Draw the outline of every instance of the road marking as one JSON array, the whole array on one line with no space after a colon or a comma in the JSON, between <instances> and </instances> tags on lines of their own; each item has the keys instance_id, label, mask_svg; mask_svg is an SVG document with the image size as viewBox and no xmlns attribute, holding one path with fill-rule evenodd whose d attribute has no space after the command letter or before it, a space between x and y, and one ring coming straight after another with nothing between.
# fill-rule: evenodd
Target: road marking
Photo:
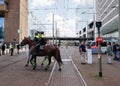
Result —
<instances>
[{"instance_id":1,"label":"road marking","mask_svg":"<svg viewBox=\"0 0 120 86\"><path fill-rule=\"evenodd\" d=\"M83 82L83 86L87 86L86 82L85 81L77 67L73 61L71 55L67 53L69 52L66 51L67 56L70 58L72 63L78 74L82 80Z\"/></svg>"},{"instance_id":2,"label":"road marking","mask_svg":"<svg viewBox=\"0 0 120 86\"><path fill-rule=\"evenodd\" d=\"M73 60L70 59L62 59L62 61L68 61L66 62L71 61Z\"/></svg>"}]
</instances>

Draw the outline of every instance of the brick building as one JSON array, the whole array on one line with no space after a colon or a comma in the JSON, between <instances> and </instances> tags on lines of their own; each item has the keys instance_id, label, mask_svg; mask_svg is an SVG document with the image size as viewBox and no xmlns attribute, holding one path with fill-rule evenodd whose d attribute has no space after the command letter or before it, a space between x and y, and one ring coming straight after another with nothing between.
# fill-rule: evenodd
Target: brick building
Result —
<instances>
[{"instance_id":1,"label":"brick building","mask_svg":"<svg viewBox=\"0 0 120 86\"><path fill-rule=\"evenodd\" d=\"M28 0L3 0L4 3L2 4L0 4L0 17L4 17L5 20L4 25L5 25L4 28L5 26L4 33L4 41L7 42L20 42L23 38L24 36L28 36Z\"/></svg>"}]
</instances>

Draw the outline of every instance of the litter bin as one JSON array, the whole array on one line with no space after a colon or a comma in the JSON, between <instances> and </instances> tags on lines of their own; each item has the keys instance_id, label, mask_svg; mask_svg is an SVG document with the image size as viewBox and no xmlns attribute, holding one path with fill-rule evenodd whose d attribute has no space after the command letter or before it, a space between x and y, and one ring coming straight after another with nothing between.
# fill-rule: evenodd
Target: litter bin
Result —
<instances>
[{"instance_id":1,"label":"litter bin","mask_svg":"<svg viewBox=\"0 0 120 86\"><path fill-rule=\"evenodd\" d=\"M92 64L92 49L87 49L87 62L88 64Z\"/></svg>"}]
</instances>

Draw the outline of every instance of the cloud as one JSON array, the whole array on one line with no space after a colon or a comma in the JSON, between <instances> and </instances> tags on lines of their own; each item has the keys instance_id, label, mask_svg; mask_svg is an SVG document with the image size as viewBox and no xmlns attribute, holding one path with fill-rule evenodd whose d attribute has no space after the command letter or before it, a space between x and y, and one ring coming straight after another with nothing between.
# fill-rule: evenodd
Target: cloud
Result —
<instances>
[{"instance_id":1,"label":"cloud","mask_svg":"<svg viewBox=\"0 0 120 86\"><path fill-rule=\"evenodd\" d=\"M53 0L30 0L32 1L31 6L31 8L41 7L50 6L54 4L56 2Z\"/></svg>"},{"instance_id":2,"label":"cloud","mask_svg":"<svg viewBox=\"0 0 120 86\"><path fill-rule=\"evenodd\" d=\"M57 21L57 31L58 36L63 37L76 37L76 32L75 27L76 21L75 23L76 18L71 19L67 20L63 17L59 15L56 15L55 13L54 17L54 21ZM50 14L47 14L47 16L45 20L46 20L46 22L52 23L53 19L53 17L52 13L48 13ZM52 31L50 28L46 30L46 35L48 36L52 36ZM54 28L56 29L56 27ZM55 24L55 26L56 26L56 25ZM55 31L56 31L56 30L55 30Z\"/></svg>"}]
</instances>

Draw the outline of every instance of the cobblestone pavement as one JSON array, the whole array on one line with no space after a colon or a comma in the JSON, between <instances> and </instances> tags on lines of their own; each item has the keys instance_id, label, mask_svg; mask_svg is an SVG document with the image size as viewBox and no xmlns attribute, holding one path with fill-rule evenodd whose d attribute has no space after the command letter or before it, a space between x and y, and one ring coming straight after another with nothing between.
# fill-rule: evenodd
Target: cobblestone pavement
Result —
<instances>
[{"instance_id":1,"label":"cobblestone pavement","mask_svg":"<svg viewBox=\"0 0 120 86\"><path fill-rule=\"evenodd\" d=\"M32 68L30 64L28 67L25 67L25 65L27 60L26 57L27 59L26 55L27 56L25 52L21 52L19 55L15 54L12 56L11 57L8 53L8 55L4 55L0 56L0 86L46 86L47 84L47 82L51 72L52 64L49 70L47 71L45 71L44 66L42 68L40 65L41 59L44 59L42 58L38 58L37 61L37 65L38 63L36 70L32 70Z\"/></svg>"},{"instance_id":2,"label":"cobblestone pavement","mask_svg":"<svg viewBox=\"0 0 120 86\"><path fill-rule=\"evenodd\" d=\"M120 72L119 74L120 70L120 62L118 61L116 61L112 60L112 64L107 64L107 60L106 55L102 55L102 72L103 76L102 78L98 77L99 73L99 64L97 54L96 55L92 55L93 59L93 63L91 64L84 64L84 65L80 63L80 56L78 47L73 47L75 48L71 47L68 47L69 52L73 54L72 55L73 60L77 66L79 70L86 82L88 86L120 86L120 81L119 83L120 77Z\"/></svg>"},{"instance_id":3,"label":"cobblestone pavement","mask_svg":"<svg viewBox=\"0 0 120 86\"><path fill-rule=\"evenodd\" d=\"M62 70L61 72L58 72L58 65L56 65L56 67L53 73L53 75L49 86L84 86L84 84L81 78L77 72L74 66L70 57L69 58L70 55L67 51L65 47L63 47L59 50L61 50L61 57L63 61L63 65Z\"/></svg>"},{"instance_id":4,"label":"cobblestone pavement","mask_svg":"<svg viewBox=\"0 0 120 86\"><path fill-rule=\"evenodd\" d=\"M38 86L47 86L48 81L51 71L52 71L53 63L51 65L49 70L47 71L44 70L44 69L46 65L42 67L40 65L41 59L44 59L42 58L38 58L37 61L37 69L34 71L32 68L30 64L27 68L25 67L26 61L26 56L25 52L23 52L19 55L15 54L14 56L6 55L4 55L0 56L0 86ZM80 56L78 47L72 46L67 46L69 47L64 47L61 53L65 53L67 51L68 53L72 58L74 62L77 66L84 79L87 84L87 86L120 86L119 80L120 78L120 73L119 75L120 67L120 62L112 60L112 64L107 64L107 60L106 55L102 55L102 70L103 76L102 78L98 77L99 69L98 60L97 55L93 55L93 63L91 64L84 64L84 65L80 63ZM69 62L68 57L63 54L60 55L62 55L62 59L66 60L64 63L63 68L61 72L58 71L58 66L57 64L54 73L53 78L51 81L51 82L50 86L83 86L78 83L76 79L79 79L76 77L76 73L75 73L70 61ZM67 83L71 83L70 85Z\"/></svg>"}]
</instances>

